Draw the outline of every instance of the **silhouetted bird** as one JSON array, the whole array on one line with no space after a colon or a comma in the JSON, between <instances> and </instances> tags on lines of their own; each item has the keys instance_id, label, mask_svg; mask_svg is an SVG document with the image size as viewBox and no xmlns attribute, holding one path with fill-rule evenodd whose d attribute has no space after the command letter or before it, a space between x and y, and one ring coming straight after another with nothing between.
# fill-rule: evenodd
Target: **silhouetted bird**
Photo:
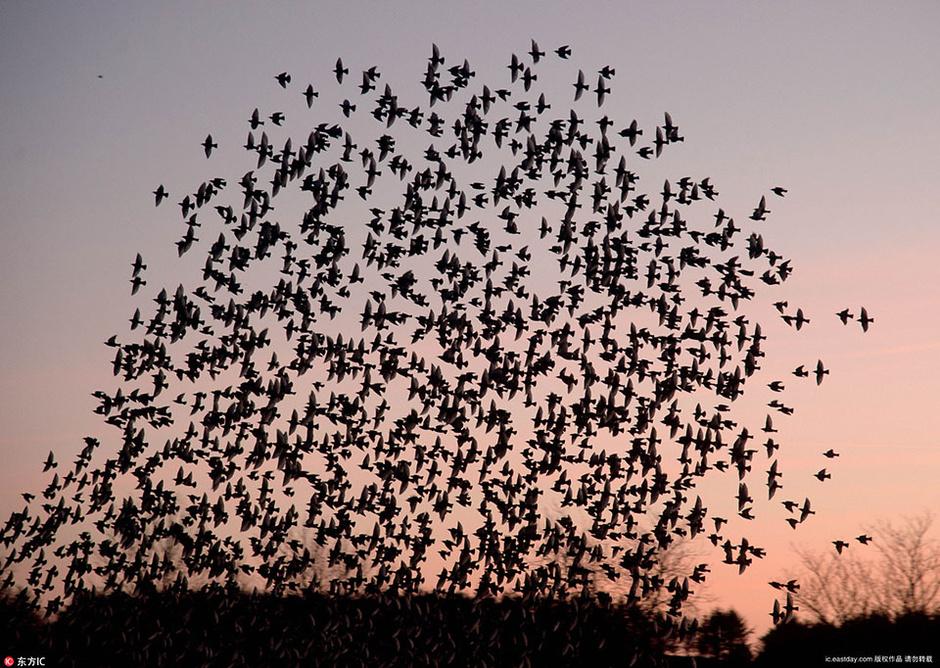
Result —
<instances>
[{"instance_id":1,"label":"silhouetted bird","mask_svg":"<svg viewBox=\"0 0 940 668\"><path fill-rule=\"evenodd\" d=\"M210 157L213 149L218 148L218 144L213 141L211 134L208 134L206 138L202 144L207 159Z\"/></svg>"}]
</instances>

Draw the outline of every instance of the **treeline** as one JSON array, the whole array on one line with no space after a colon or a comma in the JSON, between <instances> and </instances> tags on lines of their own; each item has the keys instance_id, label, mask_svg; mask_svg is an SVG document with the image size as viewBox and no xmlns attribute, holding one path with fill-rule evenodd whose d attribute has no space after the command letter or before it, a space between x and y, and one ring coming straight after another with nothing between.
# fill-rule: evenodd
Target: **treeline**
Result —
<instances>
[{"instance_id":1,"label":"treeline","mask_svg":"<svg viewBox=\"0 0 940 668\"><path fill-rule=\"evenodd\" d=\"M762 638L762 651L755 663L761 666L794 665L802 666L824 665L828 658L845 656L860 657L895 657L881 663L894 663L899 655L901 663L928 663L920 658L929 656L931 664L940 664L940 614L911 613L897 616L874 614L851 618L837 626L823 623L807 624L792 622L776 626Z\"/></svg>"},{"instance_id":2,"label":"treeline","mask_svg":"<svg viewBox=\"0 0 940 668\"><path fill-rule=\"evenodd\" d=\"M592 598L555 601L506 597L498 600L436 595L335 597L320 593L289 597L238 591L164 592L135 596L120 593L79 596L50 621L35 615L22 596L0 596L0 656L46 657L45 666L183 665L188 666L404 666L427 665L470 666L811 666L827 664L827 657L911 657L911 663L929 655L933 663L940 663L940 615L914 614L899 616L872 615L851 619L840 625L791 622L777 626L763 637L759 654L752 657L740 619L732 611L711 614L695 637L679 638L676 631L634 609Z\"/></svg>"},{"instance_id":3,"label":"treeline","mask_svg":"<svg viewBox=\"0 0 940 668\"><path fill-rule=\"evenodd\" d=\"M505 598L499 600L427 595L409 597L383 596L333 597L319 593L289 597L239 592L163 592L139 597L121 594L79 596L54 619L46 622L33 615L23 599L9 596L4 600L0 625L5 636L0 652L14 656L47 656L45 666L135 666L158 665L203 666L405 666L429 665L492 666L542 665L597 666L627 665L646 666L665 665L665 651L669 641L661 627L635 610L597 600L546 601Z\"/></svg>"}]
</instances>

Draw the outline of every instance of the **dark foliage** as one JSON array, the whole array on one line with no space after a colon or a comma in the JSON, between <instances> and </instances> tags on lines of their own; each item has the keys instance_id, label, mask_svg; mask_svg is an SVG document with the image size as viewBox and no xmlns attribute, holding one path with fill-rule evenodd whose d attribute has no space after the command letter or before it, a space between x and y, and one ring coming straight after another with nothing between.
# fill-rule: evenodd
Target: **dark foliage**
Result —
<instances>
[{"instance_id":1,"label":"dark foliage","mask_svg":"<svg viewBox=\"0 0 940 668\"><path fill-rule=\"evenodd\" d=\"M479 666L543 665L627 665L635 656L637 666L665 665L664 643L654 623L633 610L592 600L545 601L504 598L500 600L428 595L405 597L332 597L320 594L287 597L218 591L212 592L160 593L140 598L118 593L101 596L82 594L54 620L41 624L15 599L7 598L2 607L4 651L16 655L45 655L47 665L197 666L322 665L377 666L452 665Z\"/></svg>"},{"instance_id":2,"label":"dark foliage","mask_svg":"<svg viewBox=\"0 0 940 668\"><path fill-rule=\"evenodd\" d=\"M36 647L43 642L46 629L39 617L35 614L24 589L17 594L0 592L0 653L5 652L9 654L11 649Z\"/></svg>"},{"instance_id":3,"label":"dark foliage","mask_svg":"<svg viewBox=\"0 0 940 668\"><path fill-rule=\"evenodd\" d=\"M849 620L840 626L825 624L803 624L794 622L778 625L763 637L763 649L755 663L761 666L794 665L823 665L827 657L842 656L856 656L899 655L903 657L909 655L932 655L934 662L940 661L940 617L921 614L911 614L892 619L882 614L860 617Z\"/></svg>"},{"instance_id":4,"label":"dark foliage","mask_svg":"<svg viewBox=\"0 0 940 668\"><path fill-rule=\"evenodd\" d=\"M742 618L733 610L715 610L705 620L700 628L696 644L700 655L713 658L725 662L721 665L745 665L751 662L751 652L746 640L751 632L746 626Z\"/></svg>"}]
</instances>

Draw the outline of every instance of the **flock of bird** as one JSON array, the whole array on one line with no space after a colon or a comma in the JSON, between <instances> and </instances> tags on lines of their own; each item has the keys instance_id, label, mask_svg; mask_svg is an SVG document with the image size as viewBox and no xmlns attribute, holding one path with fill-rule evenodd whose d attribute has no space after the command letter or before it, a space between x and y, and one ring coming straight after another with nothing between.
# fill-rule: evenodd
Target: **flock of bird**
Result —
<instances>
[{"instance_id":1,"label":"flock of bird","mask_svg":"<svg viewBox=\"0 0 940 668\"><path fill-rule=\"evenodd\" d=\"M376 66L363 70L358 87L342 58L332 70L341 102L326 106L326 87L299 86L308 110L344 118L312 123L304 138L280 136L286 113L252 111L244 147L252 167L234 182L214 176L179 197L179 257L199 253L200 281L154 291L130 317L130 331L110 337L117 388L95 392L97 411L120 438L88 438L73 464L60 469L51 452L43 468L52 478L2 528L5 585L23 575L35 602L51 614L80 590L258 586L285 593L320 585L333 593L438 591L553 596L612 587L632 603L666 592L667 617L685 629L681 608L708 571L701 563L689 574L658 575L659 558L674 542L706 536L741 573L766 551L735 532L756 518L755 479L772 500L782 487L774 422L795 410L773 398L760 429L736 421L732 406L761 367L765 334L744 307L788 279L792 263L766 246L767 196L740 222L717 205L718 187L708 178L685 176L664 182L660 193L640 191L637 168L685 139L670 114L650 131L602 115L615 86L615 68L573 72L572 98L552 101L536 84L553 79L552 58L533 41L528 54L513 55L501 84L482 84L467 60L450 65L435 45L421 80L424 104L397 95ZM738 485L735 522L714 515L696 489L701 480L732 477ZM782 500L794 530L815 513L808 498ZM775 622L790 618L797 582L770 583L787 595L771 612ZM802 309L775 303L783 322L800 331L812 322ZM818 360L792 372L819 384L830 371ZM138 253L132 267L132 294L147 286L145 259ZM209 134L201 144L207 160L234 148ZM173 194L162 184L152 194L162 213ZM284 71L275 77L278 87L292 93L294 76ZM874 319L862 307L856 321L867 331ZM766 385L775 397L786 391L779 378ZM857 317L847 308L836 314L845 325ZM567 62L572 49L562 45L553 56ZM283 218L293 205L301 211L293 223ZM782 199L787 189L775 186L767 195Z\"/></svg>"}]
</instances>

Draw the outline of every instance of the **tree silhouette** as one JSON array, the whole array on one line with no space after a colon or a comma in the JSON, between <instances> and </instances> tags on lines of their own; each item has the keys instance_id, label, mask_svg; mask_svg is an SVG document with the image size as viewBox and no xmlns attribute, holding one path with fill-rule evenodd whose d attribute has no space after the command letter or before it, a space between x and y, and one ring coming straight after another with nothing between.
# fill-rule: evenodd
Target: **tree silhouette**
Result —
<instances>
[{"instance_id":1,"label":"tree silhouette","mask_svg":"<svg viewBox=\"0 0 940 668\"><path fill-rule=\"evenodd\" d=\"M726 610L716 609L708 615L700 625L696 642L696 647L700 655L720 660L725 665L742 665L750 662L752 654L747 639L751 633L738 613L730 609Z\"/></svg>"},{"instance_id":2,"label":"tree silhouette","mask_svg":"<svg viewBox=\"0 0 940 668\"><path fill-rule=\"evenodd\" d=\"M872 587L872 566L852 552L841 555L827 553L814 553L799 549L798 554L802 570L793 576L802 583L800 590L794 597L802 611L816 621L826 624L839 624L849 619L872 613L877 608L876 593Z\"/></svg>"},{"instance_id":3,"label":"tree silhouette","mask_svg":"<svg viewBox=\"0 0 940 668\"><path fill-rule=\"evenodd\" d=\"M932 534L934 517L928 510L918 515L903 518L899 521L882 520L867 529L872 536L871 546L863 546L856 542L841 554L830 551L821 554L797 550L803 570L796 574L802 585L795 597L803 611L819 622L839 625L851 619L873 614L895 617L912 614L935 614L940 608L940 543Z\"/></svg>"},{"instance_id":4,"label":"tree silhouette","mask_svg":"<svg viewBox=\"0 0 940 668\"><path fill-rule=\"evenodd\" d=\"M940 634L940 617L916 613L893 617L882 614L872 614L846 619L839 625L820 623L803 623L794 620L776 626L763 637L761 651L755 662L758 666L803 665L809 666L830 663L833 656L929 656L936 660Z\"/></svg>"},{"instance_id":5,"label":"tree silhouette","mask_svg":"<svg viewBox=\"0 0 940 668\"><path fill-rule=\"evenodd\" d=\"M903 519L899 525L885 519L875 527L873 532L877 539L873 544L880 557L879 566L880 581L875 585L880 609L891 614L902 615L919 613L934 614L940 611L940 543L931 533L934 517L928 510L919 515Z\"/></svg>"}]
</instances>

